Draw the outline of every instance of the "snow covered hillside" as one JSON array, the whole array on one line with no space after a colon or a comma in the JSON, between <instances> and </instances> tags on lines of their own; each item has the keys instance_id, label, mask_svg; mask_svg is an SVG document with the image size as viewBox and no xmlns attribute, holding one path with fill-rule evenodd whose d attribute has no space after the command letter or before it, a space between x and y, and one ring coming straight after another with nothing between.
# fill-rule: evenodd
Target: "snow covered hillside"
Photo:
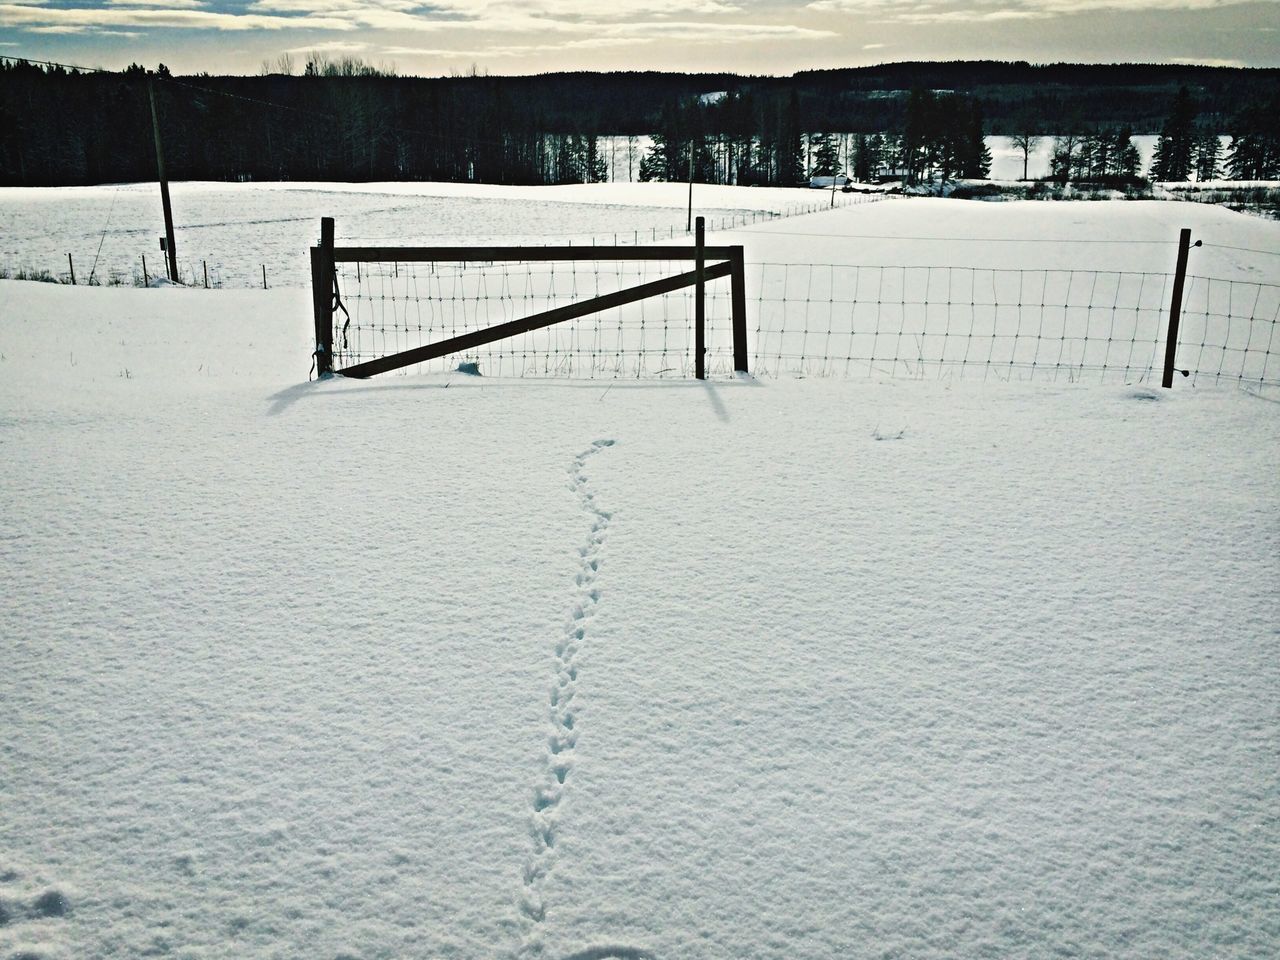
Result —
<instances>
[{"instance_id":1,"label":"snow covered hillside","mask_svg":"<svg viewBox=\"0 0 1280 960\"><path fill-rule=\"evenodd\" d=\"M775 958L992 956L1257 957L1280 951L1273 876L1280 857L1280 720L1280 405L1234 386L915 380L520 381L449 374L306 382L312 322L308 290L93 289L0 280L0 638L0 957L385 958ZM1277 226L1201 206L1165 204L976 204L912 199L787 220L723 235L748 245L748 262L1066 265L1168 272L1178 225L1207 240L1194 254L1208 275L1276 283ZM334 211L326 199L297 222Z\"/></svg>"}]
</instances>

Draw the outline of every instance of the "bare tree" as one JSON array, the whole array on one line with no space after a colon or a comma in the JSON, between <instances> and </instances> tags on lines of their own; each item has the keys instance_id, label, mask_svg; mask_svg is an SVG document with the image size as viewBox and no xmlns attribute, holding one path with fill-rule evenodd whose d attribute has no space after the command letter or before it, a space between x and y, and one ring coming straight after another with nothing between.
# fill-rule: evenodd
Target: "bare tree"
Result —
<instances>
[{"instance_id":1,"label":"bare tree","mask_svg":"<svg viewBox=\"0 0 1280 960\"><path fill-rule=\"evenodd\" d=\"M1030 152L1037 150L1042 141L1042 137L1025 132L1014 134L1011 138L1013 145L1023 152L1024 166L1022 180L1028 180L1028 164Z\"/></svg>"}]
</instances>

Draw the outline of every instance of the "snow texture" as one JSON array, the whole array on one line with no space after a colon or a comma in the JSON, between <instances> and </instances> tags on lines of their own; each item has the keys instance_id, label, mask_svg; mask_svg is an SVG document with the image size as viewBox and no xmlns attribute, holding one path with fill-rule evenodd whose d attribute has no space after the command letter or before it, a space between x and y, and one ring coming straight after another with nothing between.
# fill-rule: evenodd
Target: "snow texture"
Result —
<instances>
[{"instance_id":1,"label":"snow texture","mask_svg":"<svg viewBox=\"0 0 1280 960\"><path fill-rule=\"evenodd\" d=\"M0 957L755 958L1007 956L1258 957L1280 953L1277 893L1280 716L1280 406L1236 389L942 381L515 382L456 374L304 383L312 313L306 291L85 289L0 280L0 638ZM1032 255L998 238L1169 235L1156 204L980 205L902 200L829 215L870 217L865 233L925 236L963 229L1017 258ZM1192 226L1247 247L1274 240L1244 219L1194 206ZM818 248L851 262L889 245L791 236L785 249L800 262ZM1262 272L1265 262L1206 247L1219 268ZM1084 245L1038 246L1068 261Z\"/></svg>"}]
</instances>

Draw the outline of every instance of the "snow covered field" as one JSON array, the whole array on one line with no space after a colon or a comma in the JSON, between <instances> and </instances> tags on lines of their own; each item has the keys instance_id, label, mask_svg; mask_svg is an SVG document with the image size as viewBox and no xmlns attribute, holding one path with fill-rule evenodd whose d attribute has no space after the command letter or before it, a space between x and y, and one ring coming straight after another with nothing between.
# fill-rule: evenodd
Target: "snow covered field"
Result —
<instances>
[{"instance_id":1,"label":"snow covered field","mask_svg":"<svg viewBox=\"0 0 1280 960\"><path fill-rule=\"evenodd\" d=\"M304 383L312 318L307 290L93 289L0 280L0 638L0 957L771 958L996 956L1259 957L1280 951L1275 874L1280 858L1280 656L1280 406L1237 388L945 380L510 381L447 374ZM1206 275L1276 283L1277 226L1195 204L986 204L912 199L775 222L723 238L748 244L748 262L1028 265L1168 271L1178 225L1207 240L1194 254ZM280 191L260 212L293 203L303 248L330 200ZM549 199L544 210L551 233L572 231L582 209Z\"/></svg>"},{"instance_id":2,"label":"snow covered field","mask_svg":"<svg viewBox=\"0 0 1280 960\"><path fill-rule=\"evenodd\" d=\"M521 188L476 184L426 183L285 183L239 184L195 182L171 185L180 273L186 283L202 284L207 264L211 286L260 286L264 265L270 287L309 283L306 249L317 240L320 216L335 216L347 242L434 246L456 242L519 244L648 242L686 234L688 187L680 184L598 184ZM44 269L66 276L70 252L80 284L93 272L98 283L111 283L113 271L126 286L142 282L142 257L146 258L150 277L165 274L158 239L165 231L158 185L152 183L69 188L0 188L0 265L13 273L21 269ZM698 184L694 201L712 231L733 223L755 223L825 204L825 197L807 189L749 189ZM837 205L861 198L837 196Z\"/></svg>"}]
</instances>

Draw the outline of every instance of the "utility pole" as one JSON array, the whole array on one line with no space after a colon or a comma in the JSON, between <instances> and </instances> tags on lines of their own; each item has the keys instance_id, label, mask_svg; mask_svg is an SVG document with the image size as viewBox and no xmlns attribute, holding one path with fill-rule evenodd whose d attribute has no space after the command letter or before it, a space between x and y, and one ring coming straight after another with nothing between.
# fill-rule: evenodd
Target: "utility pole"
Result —
<instances>
[{"instance_id":1,"label":"utility pole","mask_svg":"<svg viewBox=\"0 0 1280 960\"><path fill-rule=\"evenodd\" d=\"M173 222L168 182L165 171L159 125L154 92L154 84L152 78L148 76L148 89L153 127L153 132L165 227L167 261L170 280L176 282L178 275Z\"/></svg>"}]
</instances>

